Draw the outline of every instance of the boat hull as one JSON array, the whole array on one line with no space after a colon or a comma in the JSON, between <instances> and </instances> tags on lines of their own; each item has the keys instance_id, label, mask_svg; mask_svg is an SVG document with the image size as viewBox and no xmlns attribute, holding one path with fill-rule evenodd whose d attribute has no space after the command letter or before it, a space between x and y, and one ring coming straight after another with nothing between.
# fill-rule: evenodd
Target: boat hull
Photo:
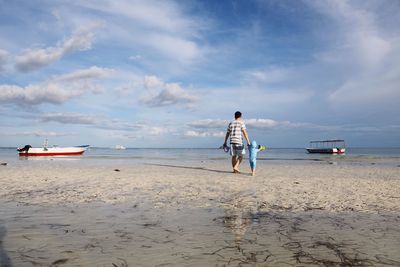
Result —
<instances>
[{"instance_id":1,"label":"boat hull","mask_svg":"<svg viewBox=\"0 0 400 267\"><path fill-rule=\"evenodd\" d=\"M328 154L345 154L345 148L312 148L308 148L306 149L308 153Z\"/></svg>"},{"instance_id":2,"label":"boat hull","mask_svg":"<svg viewBox=\"0 0 400 267\"><path fill-rule=\"evenodd\" d=\"M85 152L87 147L54 147L52 148L46 148L48 149L42 148L31 148L27 151L25 151L19 152L19 156L76 156L81 155Z\"/></svg>"}]
</instances>

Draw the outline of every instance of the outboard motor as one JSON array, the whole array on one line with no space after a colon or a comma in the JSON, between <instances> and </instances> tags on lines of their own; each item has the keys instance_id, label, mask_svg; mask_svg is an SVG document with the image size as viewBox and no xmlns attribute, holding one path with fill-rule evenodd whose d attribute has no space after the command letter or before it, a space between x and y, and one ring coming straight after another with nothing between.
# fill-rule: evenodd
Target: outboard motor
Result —
<instances>
[{"instance_id":1,"label":"outboard motor","mask_svg":"<svg viewBox=\"0 0 400 267\"><path fill-rule=\"evenodd\" d=\"M17 148L18 152L24 152L24 151L28 152L31 147L31 145L26 145L22 148L18 148L18 150Z\"/></svg>"}]
</instances>

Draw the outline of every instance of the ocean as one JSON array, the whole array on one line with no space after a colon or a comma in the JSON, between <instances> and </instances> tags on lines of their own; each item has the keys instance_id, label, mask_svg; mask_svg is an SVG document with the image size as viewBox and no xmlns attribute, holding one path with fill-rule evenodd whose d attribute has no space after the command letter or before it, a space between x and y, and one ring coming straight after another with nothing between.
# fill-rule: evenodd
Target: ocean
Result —
<instances>
[{"instance_id":1,"label":"ocean","mask_svg":"<svg viewBox=\"0 0 400 267\"><path fill-rule=\"evenodd\" d=\"M88 164L106 164L125 163L129 164L142 163L168 163L172 162L177 163L194 164L202 162L219 161L229 160L230 156L221 149L201 148L128 148L124 150L119 150L111 148L90 147L82 156L56 157L19 157L15 148L3 148L0 148L0 161L19 165L32 164L26 162L46 162L51 161ZM267 148L266 151L259 152L257 159L261 162L316 162L320 161L325 162L355 164L375 164L397 166L400 164L400 148L347 148L345 155L310 154L303 148Z\"/></svg>"}]
</instances>

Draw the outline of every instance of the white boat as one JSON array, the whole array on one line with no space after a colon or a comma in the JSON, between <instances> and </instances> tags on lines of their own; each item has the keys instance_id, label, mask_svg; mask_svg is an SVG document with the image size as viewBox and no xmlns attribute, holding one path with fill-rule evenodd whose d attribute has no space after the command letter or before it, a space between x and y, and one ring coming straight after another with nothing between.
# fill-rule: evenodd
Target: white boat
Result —
<instances>
[{"instance_id":1,"label":"white boat","mask_svg":"<svg viewBox=\"0 0 400 267\"><path fill-rule=\"evenodd\" d=\"M49 147L47 145L47 140L46 140L44 145L40 148L31 147L30 145L26 145L22 148L17 148L18 152L19 152L19 156L70 156L81 155L86 151L89 146L89 145L76 146L70 147L57 147L59 146Z\"/></svg>"},{"instance_id":2,"label":"white boat","mask_svg":"<svg viewBox=\"0 0 400 267\"><path fill-rule=\"evenodd\" d=\"M124 150L127 148L122 145L117 145L113 148L119 150Z\"/></svg>"},{"instance_id":3,"label":"white boat","mask_svg":"<svg viewBox=\"0 0 400 267\"><path fill-rule=\"evenodd\" d=\"M334 139L332 140L312 141L311 140L309 148L306 148L307 152L309 153L330 154L345 154L346 149L345 146L345 140Z\"/></svg>"}]
</instances>

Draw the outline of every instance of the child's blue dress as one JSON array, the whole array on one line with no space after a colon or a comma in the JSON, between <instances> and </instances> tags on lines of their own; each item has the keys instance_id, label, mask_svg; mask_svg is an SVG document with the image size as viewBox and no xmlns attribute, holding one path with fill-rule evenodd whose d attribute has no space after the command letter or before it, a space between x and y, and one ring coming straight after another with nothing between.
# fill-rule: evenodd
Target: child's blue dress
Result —
<instances>
[{"instance_id":1,"label":"child's blue dress","mask_svg":"<svg viewBox=\"0 0 400 267\"><path fill-rule=\"evenodd\" d=\"M252 170L255 170L256 166L257 153L260 151L260 147L262 146L257 145L256 141L254 139L249 146L249 160L250 166Z\"/></svg>"}]
</instances>

